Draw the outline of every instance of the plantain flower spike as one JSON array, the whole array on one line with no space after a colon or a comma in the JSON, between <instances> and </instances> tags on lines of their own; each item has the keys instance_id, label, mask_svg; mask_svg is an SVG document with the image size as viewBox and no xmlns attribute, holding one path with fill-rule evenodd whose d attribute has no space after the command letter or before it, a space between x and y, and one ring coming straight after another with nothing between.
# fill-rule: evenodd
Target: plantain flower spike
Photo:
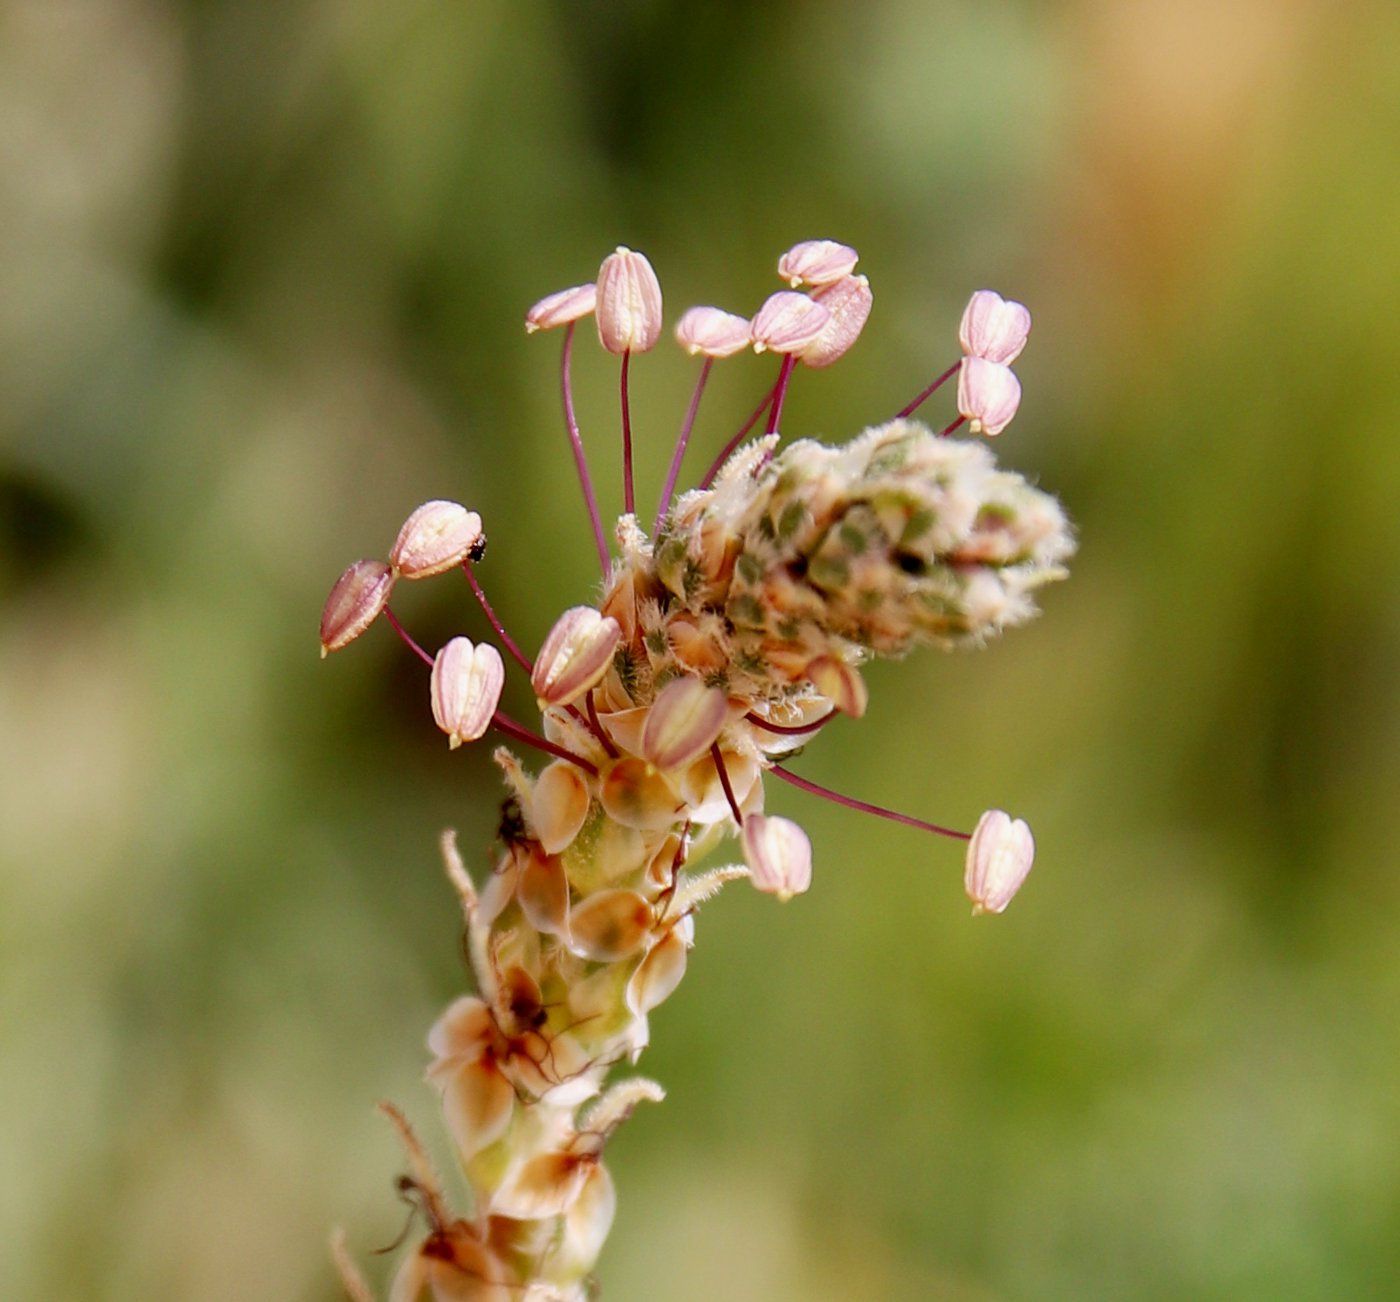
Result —
<instances>
[{"instance_id":1,"label":"plantain flower spike","mask_svg":"<svg viewBox=\"0 0 1400 1302\"><path fill-rule=\"evenodd\" d=\"M563 611L529 661L485 593L481 518L456 502L430 501L409 517L387 561L357 561L337 581L321 619L322 651L339 649L383 617L430 670L431 713L454 749L493 730L545 755L537 774L504 745L493 753L507 788L494 867L472 877L448 833L441 844L463 919L471 991L452 1001L428 1033L428 1072L472 1210L453 1212L418 1139L396 1108L384 1108L406 1150L402 1188L421 1222L386 1294L394 1302L584 1302L597 1294L592 1272L613 1220L617 1194L604 1158L609 1139L639 1104L661 1100L661 1087L635 1076L610 1084L614 1067L634 1062L650 1042L653 1017L685 976L702 906L729 882L741 879L783 901L812 887L812 843L796 820L765 808L775 782L967 843L963 883L977 913L1001 913L1030 870L1034 849L1028 825L994 809L968 835L826 789L799 773L801 751L868 714L867 663L924 648L975 649L1034 617L1041 589L1065 577L1075 540L1057 499L998 463L986 441L951 436L965 420L972 434L999 434L1017 411L1021 388L1009 366L1024 345L1030 314L987 290L974 294L958 332L963 355L899 414L834 445L813 438L784 441L777 432L787 388L844 357L863 331L874 300L849 245L818 239L794 245L778 262L788 287L767 299L750 321L710 306L689 309L674 329L680 346L702 359L649 534L635 508L628 368L659 339L663 300L649 261L622 247L603 261L596 282L545 297L526 314L527 331L564 327L561 368L566 431L603 573L595 599ZM593 313L603 349L621 356L622 514L607 540L575 415L571 365L575 322ZM507 664L492 644L455 637L430 658L387 605L396 577L468 582L481 614L528 681L540 717L522 724L500 710ZM773 367L775 359L737 356L748 351L779 354L759 407L690 490L675 489L714 359L733 356L732 369ZM956 372L958 417L940 434L910 414ZM375 1296L337 1235L333 1255L353 1302Z\"/></svg>"}]
</instances>

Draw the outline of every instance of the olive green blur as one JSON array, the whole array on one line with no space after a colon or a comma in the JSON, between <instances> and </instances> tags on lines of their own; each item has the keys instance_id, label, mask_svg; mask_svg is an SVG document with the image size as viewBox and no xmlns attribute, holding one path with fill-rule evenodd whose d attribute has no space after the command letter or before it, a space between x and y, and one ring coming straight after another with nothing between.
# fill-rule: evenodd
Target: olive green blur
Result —
<instances>
[{"instance_id":1,"label":"olive green blur","mask_svg":"<svg viewBox=\"0 0 1400 1302\"><path fill-rule=\"evenodd\" d=\"M515 638L533 650L560 611L597 595L598 567L559 412L559 334L524 335L524 310L626 243L651 257L666 295L668 333L631 367L638 502L647 526L699 365L670 342L670 323L696 302L749 315L776 288L775 259L797 239L833 237L858 247L876 299L864 336L834 368L796 374L783 433L839 441L890 417L957 356L957 319L971 290L989 286L1032 307L1022 409L994 451L1065 502L1081 541L1069 581L1043 592L1044 616L985 650L872 666L868 716L834 724L791 767L854 796L969 829L988 806L1029 819L1040 851L1031 880L1002 918L970 918L960 847L769 784L768 810L800 820L815 846L813 891L785 905L736 884L703 909L686 982L658 1012L640 1069L667 1087L610 1145L620 1209L599 1269L607 1302L1323 1300L1400 1297L1400 177L1400 9L1381 0L1143 0L660 4L660 0L0 0L0 1298L334 1302L326 1235L339 1222L377 1284L410 1211L394 1194L403 1159L375 1101L396 1100L446 1167L435 1098L421 1080L427 1025L463 987L459 921L435 843L450 824L476 873L488 871L501 791L487 740L452 753L430 718L426 671L382 626L323 663L316 652L321 601L351 560L384 555L404 517L426 498L451 497L482 513L490 545L477 573ZM584 324L575 353L578 412L606 514L622 503L616 364ZM777 374L777 359L747 355L716 364L682 482L693 483ZM460 575L399 589L394 608L425 646L490 632ZM508 672L506 709L531 716L525 676ZM923 409L935 424L953 418L947 389Z\"/></svg>"}]
</instances>

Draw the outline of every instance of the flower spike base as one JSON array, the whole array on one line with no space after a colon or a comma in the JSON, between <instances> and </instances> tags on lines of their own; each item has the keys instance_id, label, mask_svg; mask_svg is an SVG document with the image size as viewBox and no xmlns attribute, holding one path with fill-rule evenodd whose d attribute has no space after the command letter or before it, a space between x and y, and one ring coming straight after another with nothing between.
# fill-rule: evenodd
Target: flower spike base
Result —
<instances>
[{"instance_id":1,"label":"flower spike base","mask_svg":"<svg viewBox=\"0 0 1400 1302\"><path fill-rule=\"evenodd\" d=\"M1011 421L1021 392L1008 366L1024 346L1030 313L986 290L973 296L960 333L964 355L899 416L835 448L804 439L782 447L776 429L784 394L803 370L828 366L855 344L870 309L870 289L847 245L815 240L790 249L778 266L788 284L747 319L709 307L684 315L677 338L709 368L746 347L780 354L778 379L751 421L768 410L767 433L735 449L697 489L667 500L650 538L630 510L618 520L599 602L564 612L529 662L508 637L473 568L485 552L480 517L455 503L431 502L409 517L387 561L356 561L335 585L322 620L322 651L339 650L384 616L431 668L431 712L453 747L497 730L549 757L533 774L505 747L494 752L509 791L497 864L477 889L447 833L442 849L463 913L474 992L454 1000L430 1030L428 1079L437 1090L471 1204L457 1215L403 1115L385 1105L408 1153L400 1190L424 1222L390 1289L391 1302L582 1302L614 1214L615 1187L602 1159L608 1139L639 1103L660 1101L661 1087L636 1075L608 1083L614 1067L634 1063L650 1039L649 1017L683 978L699 905L737 877L783 900L809 889L813 848L796 822L763 813L765 775L811 740L837 711L858 718L867 700L859 666L870 656L901 656L917 645L972 647L1034 615L1034 591L1063 576L1074 542L1057 501L996 464L985 442L946 438L907 416L958 371L958 425L991 436ZM631 355L651 349L660 332L661 289L643 255L621 248L604 263L598 284L553 294L530 311L527 330L563 327L565 422L592 521L599 517L573 414L569 367L575 322L595 313L603 347L621 357L622 417L630 447L626 376ZM493 646L455 637L434 656L414 644L388 606L396 582L446 574L459 566L512 659L528 674L542 717L534 730L499 713L505 663ZM964 883L977 912L1000 913L1029 872L1034 847L1025 823L991 810L971 836L829 792L780 768L776 775L851 805L969 842ZM373 1297L339 1236L334 1257L353 1302ZM697 385L672 462L673 477L693 430L702 384ZM723 863L722 845L732 846L743 862ZM634 499L628 457L624 499Z\"/></svg>"}]
</instances>

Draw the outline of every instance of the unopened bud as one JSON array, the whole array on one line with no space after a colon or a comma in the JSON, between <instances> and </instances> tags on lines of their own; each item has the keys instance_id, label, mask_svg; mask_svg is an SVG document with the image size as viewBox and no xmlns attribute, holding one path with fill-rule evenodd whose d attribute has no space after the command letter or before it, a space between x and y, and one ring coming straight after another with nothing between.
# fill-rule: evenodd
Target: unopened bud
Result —
<instances>
[{"instance_id":1,"label":"unopened bud","mask_svg":"<svg viewBox=\"0 0 1400 1302\"><path fill-rule=\"evenodd\" d=\"M687 310L682 316L675 329L676 338L691 356L702 355L712 358L728 357L748 347L752 341L749 321L715 307L699 306Z\"/></svg>"},{"instance_id":2,"label":"unopened bud","mask_svg":"<svg viewBox=\"0 0 1400 1302\"><path fill-rule=\"evenodd\" d=\"M489 644L474 644L465 637L457 637L450 640L439 652L434 661L431 677L431 697L435 722L447 734L452 748L481 737L489 726L499 701L504 681L504 666L499 653Z\"/></svg>"},{"instance_id":3,"label":"unopened bud","mask_svg":"<svg viewBox=\"0 0 1400 1302\"><path fill-rule=\"evenodd\" d=\"M779 291L768 298L751 321L751 332L755 352L771 351L782 354L800 353L818 338L830 320L830 311L805 294L792 291Z\"/></svg>"},{"instance_id":4,"label":"unopened bud","mask_svg":"<svg viewBox=\"0 0 1400 1302\"><path fill-rule=\"evenodd\" d=\"M965 354L1008 366L1023 351L1031 324L1031 317L1027 308L1019 302L1006 300L994 290L979 290L972 295L960 323L959 340Z\"/></svg>"},{"instance_id":5,"label":"unopened bud","mask_svg":"<svg viewBox=\"0 0 1400 1302\"><path fill-rule=\"evenodd\" d=\"M957 399L959 413L967 419L971 433L996 436L1009 424L1018 409L1021 397L1021 384L1008 366L970 355L962 360L959 373Z\"/></svg>"},{"instance_id":6,"label":"unopened bud","mask_svg":"<svg viewBox=\"0 0 1400 1302\"><path fill-rule=\"evenodd\" d=\"M479 552L485 548L481 517L456 502L435 500L418 507L404 523L390 552L390 561L396 573L407 579L422 579L442 573L470 558L479 558Z\"/></svg>"},{"instance_id":7,"label":"unopened bud","mask_svg":"<svg viewBox=\"0 0 1400 1302\"><path fill-rule=\"evenodd\" d=\"M974 914L1001 913L1018 891L1032 867L1034 855L1034 842L1028 824L1022 819L1013 820L1002 810L990 810L982 815L967 845L965 875L965 890L974 907Z\"/></svg>"},{"instance_id":8,"label":"unopened bud","mask_svg":"<svg viewBox=\"0 0 1400 1302\"><path fill-rule=\"evenodd\" d=\"M527 333L553 328L571 323L593 313L596 305L596 287L593 282L559 291L549 295L535 303L526 314L525 327Z\"/></svg>"},{"instance_id":9,"label":"unopened bud","mask_svg":"<svg viewBox=\"0 0 1400 1302\"><path fill-rule=\"evenodd\" d=\"M389 566L379 560L358 560L344 571L333 586L324 606L320 623L320 637L322 657L347 645L361 634L371 625L386 606L394 583L394 576Z\"/></svg>"},{"instance_id":10,"label":"unopened bud","mask_svg":"<svg viewBox=\"0 0 1400 1302\"><path fill-rule=\"evenodd\" d=\"M836 709L853 718L859 718L864 714L868 700L868 689L858 670L844 660L834 656L819 656L807 666L807 677L819 693L828 698Z\"/></svg>"},{"instance_id":11,"label":"unopened bud","mask_svg":"<svg viewBox=\"0 0 1400 1302\"><path fill-rule=\"evenodd\" d=\"M812 858L810 841L800 826L784 817L749 814L744 820L741 832L743 851L754 887L783 901L804 892L811 886Z\"/></svg>"},{"instance_id":12,"label":"unopened bud","mask_svg":"<svg viewBox=\"0 0 1400 1302\"><path fill-rule=\"evenodd\" d=\"M718 737L728 717L727 695L720 688L709 687L699 678L688 675L671 680L659 693L650 709L641 739L642 752L645 758L659 769L673 770L685 767L707 752Z\"/></svg>"},{"instance_id":13,"label":"unopened bud","mask_svg":"<svg viewBox=\"0 0 1400 1302\"><path fill-rule=\"evenodd\" d=\"M858 255L853 248L831 240L814 240L797 243L779 259L778 274L795 289L804 283L815 287L833 283L851 274L858 260Z\"/></svg>"},{"instance_id":14,"label":"unopened bud","mask_svg":"<svg viewBox=\"0 0 1400 1302\"><path fill-rule=\"evenodd\" d=\"M597 284L596 321L600 340L606 350L615 354L648 351L658 340L662 323L662 295L658 280L647 258L643 254L620 247L601 264Z\"/></svg>"},{"instance_id":15,"label":"unopened bud","mask_svg":"<svg viewBox=\"0 0 1400 1302\"><path fill-rule=\"evenodd\" d=\"M869 315L874 298L865 276L847 276L840 280L813 290L812 298L830 311L830 319L819 335L801 354L801 359L808 367L819 368L832 364L846 353L858 338Z\"/></svg>"},{"instance_id":16,"label":"unopened bud","mask_svg":"<svg viewBox=\"0 0 1400 1302\"><path fill-rule=\"evenodd\" d=\"M566 705L584 695L606 675L621 637L620 627L613 618L602 616L595 608L583 606L569 609L559 618L547 636L534 665L531 681L541 708Z\"/></svg>"}]
</instances>

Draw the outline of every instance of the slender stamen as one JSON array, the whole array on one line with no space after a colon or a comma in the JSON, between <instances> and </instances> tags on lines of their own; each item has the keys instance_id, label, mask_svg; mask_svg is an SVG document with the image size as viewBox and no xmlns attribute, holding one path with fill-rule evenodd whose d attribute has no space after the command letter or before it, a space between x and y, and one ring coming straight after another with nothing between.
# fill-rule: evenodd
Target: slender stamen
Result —
<instances>
[{"instance_id":1,"label":"slender stamen","mask_svg":"<svg viewBox=\"0 0 1400 1302\"><path fill-rule=\"evenodd\" d=\"M684 455L698 410L699 403L714 361L714 357L706 357L694 390L686 417L681 430L661 495L653 528L653 537L658 533L676 484Z\"/></svg>"},{"instance_id":2,"label":"slender stamen","mask_svg":"<svg viewBox=\"0 0 1400 1302\"><path fill-rule=\"evenodd\" d=\"M623 440L624 496L624 509L627 514L634 514L634 497L629 392L628 378L629 374L630 349L622 353L620 376L620 397Z\"/></svg>"},{"instance_id":3,"label":"slender stamen","mask_svg":"<svg viewBox=\"0 0 1400 1302\"><path fill-rule=\"evenodd\" d=\"M533 674L533 666L507 632L491 606L469 560L463 560L462 567L472 588L477 600L496 634L501 640L509 654L522 666L527 676Z\"/></svg>"},{"instance_id":4,"label":"slender stamen","mask_svg":"<svg viewBox=\"0 0 1400 1302\"><path fill-rule=\"evenodd\" d=\"M958 372L962 361L957 361L941 374L910 403L897 414L897 418L908 417L943 384Z\"/></svg>"},{"instance_id":5,"label":"slender stamen","mask_svg":"<svg viewBox=\"0 0 1400 1302\"><path fill-rule=\"evenodd\" d=\"M716 767L723 791L733 814L736 823L742 826L744 820L733 790L722 756L718 742L711 744L710 752Z\"/></svg>"},{"instance_id":6,"label":"slender stamen","mask_svg":"<svg viewBox=\"0 0 1400 1302\"><path fill-rule=\"evenodd\" d=\"M399 637L405 644L412 651L431 668L435 663L434 658L409 634L390 608L386 606L383 613Z\"/></svg>"},{"instance_id":7,"label":"slender stamen","mask_svg":"<svg viewBox=\"0 0 1400 1302\"><path fill-rule=\"evenodd\" d=\"M498 710L492 716L491 725L501 731L523 743L577 765L594 777L598 776L598 770L590 761L556 744L526 728Z\"/></svg>"},{"instance_id":8,"label":"slender stamen","mask_svg":"<svg viewBox=\"0 0 1400 1302\"><path fill-rule=\"evenodd\" d=\"M585 698L588 720L590 727L604 748L609 757L613 759L618 758L619 754L606 731L603 727L599 718L594 700L594 694L590 689Z\"/></svg>"},{"instance_id":9,"label":"slender stamen","mask_svg":"<svg viewBox=\"0 0 1400 1302\"><path fill-rule=\"evenodd\" d=\"M775 390L775 395L770 411L765 433L772 434L778 431L782 408L789 382L797 361L796 354L789 353L784 356Z\"/></svg>"},{"instance_id":10,"label":"slender stamen","mask_svg":"<svg viewBox=\"0 0 1400 1302\"><path fill-rule=\"evenodd\" d=\"M608 550L596 498L588 469L580 432L574 409L571 382L571 357L575 323L570 321L565 330L562 355L561 378L564 410L566 425L581 486L592 525L601 566L605 577L608 571Z\"/></svg>"},{"instance_id":11,"label":"slender stamen","mask_svg":"<svg viewBox=\"0 0 1400 1302\"><path fill-rule=\"evenodd\" d=\"M698 486L702 489L709 488L720 470L733 452L743 441L763 413L774 399L777 389L776 383L764 397L758 406L735 435L726 444L705 474Z\"/></svg>"},{"instance_id":12,"label":"slender stamen","mask_svg":"<svg viewBox=\"0 0 1400 1302\"><path fill-rule=\"evenodd\" d=\"M822 797L841 805L935 834L962 840L970 840L971 833L958 831L847 796L803 778L776 764L769 769L774 775L808 793Z\"/></svg>"},{"instance_id":13,"label":"slender stamen","mask_svg":"<svg viewBox=\"0 0 1400 1302\"><path fill-rule=\"evenodd\" d=\"M840 711L833 709L826 714L816 719L800 725L779 725L752 711L748 712L745 716L746 721L756 724L764 730L779 735L799 735L815 731L833 719Z\"/></svg>"},{"instance_id":14,"label":"slender stamen","mask_svg":"<svg viewBox=\"0 0 1400 1302\"><path fill-rule=\"evenodd\" d=\"M939 432L941 436L946 436L950 434L960 426L965 423L966 417L960 415L956 420Z\"/></svg>"}]
</instances>

